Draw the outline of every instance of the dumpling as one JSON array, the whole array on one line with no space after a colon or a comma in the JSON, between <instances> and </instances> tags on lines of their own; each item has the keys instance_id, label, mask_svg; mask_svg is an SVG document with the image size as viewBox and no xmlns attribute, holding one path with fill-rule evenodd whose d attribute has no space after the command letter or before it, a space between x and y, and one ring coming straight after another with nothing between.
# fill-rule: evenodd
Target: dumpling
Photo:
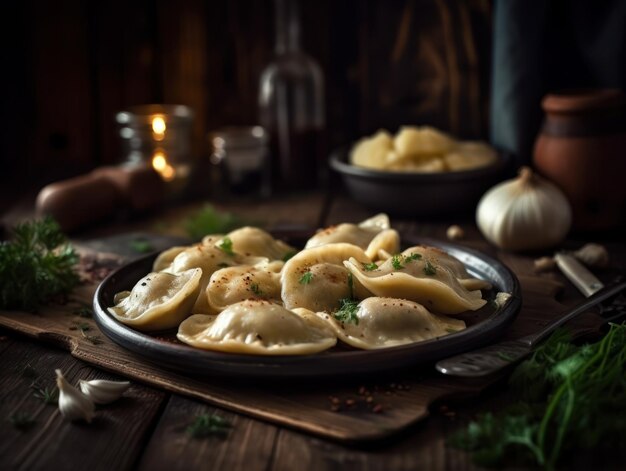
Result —
<instances>
[{"instance_id":1,"label":"dumpling","mask_svg":"<svg viewBox=\"0 0 626 471\"><path fill-rule=\"evenodd\" d=\"M280 270L284 264L281 260L268 263L263 263L255 266L245 265L220 269L216 271L211 275L206 291L208 302L212 310L218 312L230 305L248 299L263 299L281 302Z\"/></svg>"},{"instance_id":2,"label":"dumpling","mask_svg":"<svg viewBox=\"0 0 626 471\"><path fill-rule=\"evenodd\" d=\"M376 349L413 343L443 336L465 329L465 324L462 320L454 319L430 313L424 306L411 301L400 299L376 297L370 297L353 306L351 312L343 315L339 314L319 313L318 315L331 325L339 339L354 347L364 349Z\"/></svg>"},{"instance_id":3,"label":"dumpling","mask_svg":"<svg viewBox=\"0 0 626 471\"><path fill-rule=\"evenodd\" d=\"M175 257L170 266L163 270L176 275L192 268L202 268L202 276L200 282L200 293L193 308L193 313L215 313L210 308L206 294L206 288L212 274L219 269L222 268L244 264L251 265L268 261L267 258L257 257L252 257L231 253L227 250L220 249L218 245L197 244L184 250Z\"/></svg>"},{"instance_id":4,"label":"dumpling","mask_svg":"<svg viewBox=\"0 0 626 471\"><path fill-rule=\"evenodd\" d=\"M427 246L414 246L405 250L402 254L405 257L409 257L416 252L426 259L430 260L434 264L444 266L450 270L458 280L460 284L469 290L486 290L491 289L491 284L487 281L472 277L467 271L462 262L439 248Z\"/></svg>"},{"instance_id":5,"label":"dumpling","mask_svg":"<svg viewBox=\"0 0 626 471\"><path fill-rule=\"evenodd\" d=\"M285 260L291 256L297 249L275 238L267 232L261 229L253 227L243 227L229 233L222 239L216 242L218 245L225 240L229 240L232 251L236 254L247 256L252 256L265 257L271 260Z\"/></svg>"},{"instance_id":6,"label":"dumpling","mask_svg":"<svg viewBox=\"0 0 626 471\"><path fill-rule=\"evenodd\" d=\"M336 243L303 250L297 254L286 263L281 273L282 299L286 309L305 308L315 311L332 311L338 307L340 299L355 296L360 299L368 296L369 292L356 280L352 280L348 270L343 266L343 262L351 257L360 262L365 263L371 262L364 251L355 245L344 243Z\"/></svg>"},{"instance_id":7,"label":"dumpling","mask_svg":"<svg viewBox=\"0 0 626 471\"><path fill-rule=\"evenodd\" d=\"M165 250L159 254L153 263L153 269L152 271L156 272L161 271L168 268L171 264L176 256L188 248L188 246L176 246L169 249Z\"/></svg>"},{"instance_id":8,"label":"dumpling","mask_svg":"<svg viewBox=\"0 0 626 471\"><path fill-rule=\"evenodd\" d=\"M497 161L497 155L494 149L486 143L478 142L461 142L454 151L444 156L444 161L448 170L453 171L463 171L491 165Z\"/></svg>"},{"instance_id":9,"label":"dumpling","mask_svg":"<svg viewBox=\"0 0 626 471\"><path fill-rule=\"evenodd\" d=\"M380 129L374 136L361 139L353 148L351 152L350 159L352 164L358 166L375 169L384 169L387 155L393 148L393 143L392 136L386 131Z\"/></svg>"},{"instance_id":10,"label":"dumpling","mask_svg":"<svg viewBox=\"0 0 626 471\"><path fill-rule=\"evenodd\" d=\"M321 328L279 305L268 301L258 300L248 300L230 306L218 315L192 315L180 325L177 337L181 341L195 347L225 352L264 355L301 355L317 353L330 348L336 344L336 336L329 330Z\"/></svg>"},{"instance_id":11,"label":"dumpling","mask_svg":"<svg viewBox=\"0 0 626 471\"><path fill-rule=\"evenodd\" d=\"M469 310L477 310L487 302L481 298L480 290L471 291L462 286L452 271L446 266L418 253L412 254L406 251L402 254L396 255L378 267L368 266L353 258L343 263L361 284L376 296L408 299L424 305L430 310L445 314L456 314Z\"/></svg>"},{"instance_id":12,"label":"dumpling","mask_svg":"<svg viewBox=\"0 0 626 471\"><path fill-rule=\"evenodd\" d=\"M185 271L178 275L161 272L150 273L136 283L131 292L118 293L115 298L116 305L107 309L118 321L144 331L162 330L175 327L189 315L200 290L201 269L196 268Z\"/></svg>"},{"instance_id":13,"label":"dumpling","mask_svg":"<svg viewBox=\"0 0 626 471\"><path fill-rule=\"evenodd\" d=\"M381 213L358 224L344 223L326 228L319 231L307 241L305 248L311 248L333 243L349 243L357 246L365 250L368 257L375 258L381 249L394 253L399 251L400 247L400 238L398 232L390 228L389 218L386 214Z\"/></svg>"},{"instance_id":14,"label":"dumpling","mask_svg":"<svg viewBox=\"0 0 626 471\"><path fill-rule=\"evenodd\" d=\"M452 150L455 145L455 141L450 137L444 133L434 128L427 126L420 127L408 126L403 126L394 138L394 146L398 154L405 156L417 156L443 154Z\"/></svg>"}]
</instances>

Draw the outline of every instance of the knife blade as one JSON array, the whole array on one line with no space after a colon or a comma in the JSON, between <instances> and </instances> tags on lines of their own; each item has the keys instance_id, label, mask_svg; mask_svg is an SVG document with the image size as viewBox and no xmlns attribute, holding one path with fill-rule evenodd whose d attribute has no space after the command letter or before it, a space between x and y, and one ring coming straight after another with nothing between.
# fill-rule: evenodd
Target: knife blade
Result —
<instances>
[{"instance_id":1,"label":"knife blade","mask_svg":"<svg viewBox=\"0 0 626 471\"><path fill-rule=\"evenodd\" d=\"M585 267L573 256L569 254L560 252L555 254L554 258L557 265L561 271L579 290L585 297L589 297L602 289L604 285L598 278Z\"/></svg>"}]
</instances>

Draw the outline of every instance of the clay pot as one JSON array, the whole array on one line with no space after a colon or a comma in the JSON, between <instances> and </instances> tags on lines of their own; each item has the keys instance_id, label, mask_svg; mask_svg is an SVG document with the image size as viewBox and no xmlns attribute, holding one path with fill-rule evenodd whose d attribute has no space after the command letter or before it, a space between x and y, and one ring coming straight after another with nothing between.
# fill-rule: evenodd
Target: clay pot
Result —
<instances>
[{"instance_id":1,"label":"clay pot","mask_svg":"<svg viewBox=\"0 0 626 471\"><path fill-rule=\"evenodd\" d=\"M585 230L597 230L611 228L622 222L626 211L626 96L619 90L611 89L570 91L550 94L543 98L542 106L546 114L545 121L535 144L534 155L534 165L538 172L559 186L569 199L573 210L573 224L575 228Z\"/></svg>"}]
</instances>

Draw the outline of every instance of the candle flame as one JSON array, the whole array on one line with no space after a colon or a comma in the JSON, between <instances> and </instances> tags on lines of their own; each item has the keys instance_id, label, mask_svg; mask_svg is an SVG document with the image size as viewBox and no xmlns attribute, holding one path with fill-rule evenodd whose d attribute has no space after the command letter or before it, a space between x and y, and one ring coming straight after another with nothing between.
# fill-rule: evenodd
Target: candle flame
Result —
<instances>
[{"instance_id":1,"label":"candle flame","mask_svg":"<svg viewBox=\"0 0 626 471\"><path fill-rule=\"evenodd\" d=\"M161 176L165 181L170 181L175 178L176 172L174 168L168 163L167 158L164 152L160 150L156 150L154 154L152 160L152 166Z\"/></svg>"},{"instance_id":2,"label":"candle flame","mask_svg":"<svg viewBox=\"0 0 626 471\"><path fill-rule=\"evenodd\" d=\"M165 132L167 128L164 118L161 116L155 116L152 120L152 127L154 138L159 141L163 139Z\"/></svg>"}]
</instances>

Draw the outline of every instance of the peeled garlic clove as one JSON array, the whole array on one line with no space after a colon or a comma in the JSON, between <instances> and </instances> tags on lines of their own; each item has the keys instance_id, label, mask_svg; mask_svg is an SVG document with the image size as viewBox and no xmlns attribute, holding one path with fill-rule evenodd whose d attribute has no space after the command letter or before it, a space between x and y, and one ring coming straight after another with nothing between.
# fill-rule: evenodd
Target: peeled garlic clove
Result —
<instances>
[{"instance_id":1,"label":"peeled garlic clove","mask_svg":"<svg viewBox=\"0 0 626 471\"><path fill-rule=\"evenodd\" d=\"M122 395L130 386L130 382L126 381L120 382L104 380L92 380L90 381L80 380L80 388L83 393L96 404L107 404L119 399Z\"/></svg>"},{"instance_id":2,"label":"peeled garlic clove","mask_svg":"<svg viewBox=\"0 0 626 471\"><path fill-rule=\"evenodd\" d=\"M588 243L574 253L573 256L588 266L602 268L608 266L609 260L609 255L607 249L601 245L592 243Z\"/></svg>"},{"instance_id":3,"label":"peeled garlic clove","mask_svg":"<svg viewBox=\"0 0 626 471\"><path fill-rule=\"evenodd\" d=\"M534 268L536 272L545 272L553 270L556 268L556 262L553 257L544 256L538 259L534 260Z\"/></svg>"},{"instance_id":4,"label":"peeled garlic clove","mask_svg":"<svg viewBox=\"0 0 626 471\"><path fill-rule=\"evenodd\" d=\"M446 230L446 235L449 240L459 240L463 238L465 234L463 230L460 226L456 225L452 225Z\"/></svg>"},{"instance_id":5,"label":"peeled garlic clove","mask_svg":"<svg viewBox=\"0 0 626 471\"><path fill-rule=\"evenodd\" d=\"M65 419L70 421L79 420L84 420L90 424L95 412L95 407L93 402L85 395L66 380L60 369L56 369L57 380L56 380L59 391L59 398L58 405L60 413Z\"/></svg>"}]
</instances>

